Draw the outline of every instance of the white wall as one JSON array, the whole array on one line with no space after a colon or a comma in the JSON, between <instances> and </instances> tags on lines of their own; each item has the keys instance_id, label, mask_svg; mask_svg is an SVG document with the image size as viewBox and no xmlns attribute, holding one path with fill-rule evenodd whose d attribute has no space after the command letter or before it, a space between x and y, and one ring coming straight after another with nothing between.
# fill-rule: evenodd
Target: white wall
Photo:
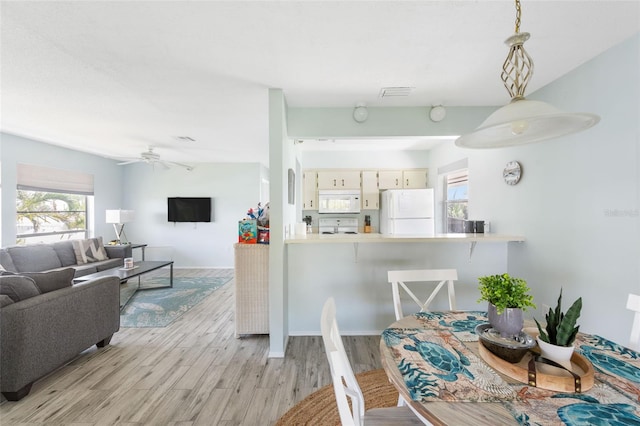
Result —
<instances>
[{"instance_id":1,"label":"white wall","mask_svg":"<svg viewBox=\"0 0 640 426\"><path fill-rule=\"evenodd\" d=\"M288 176L287 172L289 168L296 169L296 156L293 143L289 141L287 130L287 106L282 89L269 89L269 133L270 153L269 162L271 171L270 178L270 200L273 219L270 223L269 278L269 299L270 357L283 357L289 333L288 329L287 262L286 249L284 245L285 231L289 229L289 225L296 222L296 206L288 204Z\"/></svg>"},{"instance_id":2,"label":"white wall","mask_svg":"<svg viewBox=\"0 0 640 426\"><path fill-rule=\"evenodd\" d=\"M0 145L2 164L2 242L2 246L14 245L16 241L16 163L33 164L55 168L94 174L95 210L94 236L102 236L107 242L115 237L112 225L105 223L105 210L121 204L123 183L122 170L115 161L92 155L0 132Z\"/></svg>"},{"instance_id":3,"label":"white wall","mask_svg":"<svg viewBox=\"0 0 640 426\"><path fill-rule=\"evenodd\" d=\"M422 150L410 151L345 151L341 152L331 151L305 151L303 148L301 157L303 169L327 168L364 169L424 168L428 167L429 151Z\"/></svg>"},{"instance_id":4,"label":"white wall","mask_svg":"<svg viewBox=\"0 0 640 426\"><path fill-rule=\"evenodd\" d=\"M264 176L263 166L257 163L197 163L191 172L177 166L167 169L142 163L123 166L125 187L122 208L134 210L136 217L135 222L127 224L125 230L130 241L148 244L147 253L150 261L155 257L165 258L169 252L177 268L232 268L234 264L233 244L238 242L238 221L244 218L250 207L256 207L260 199L261 181ZM212 223L175 223L167 221L167 197L212 197Z\"/></svg>"},{"instance_id":5,"label":"white wall","mask_svg":"<svg viewBox=\"0 0 640 426\"><path fill-rule=\"evenodd\" d=\"M532 289L539 310L534 313L537 319L543 318L542 305L554 305L562 286L566 309L578 296L584 298L580 329L621 342L629 340L632 313L624 309L628 292L640 293L640 217L639 78L639 36L635 36L529 97L546 101L567 111L589 111L600 115L602 120L596 127L581 133L558 139L520 147L488 150L463 150L449 144L432 151L431 162L436 167L464 157L469 157L470 189L470 216L491 221L492 232L526 236L526 243L513 245L509 252L509 273L526 279ZM501 178L506 162L518 160L523 166L522 180L515 186L506 185Z\"/></svg>"}]
</instances>

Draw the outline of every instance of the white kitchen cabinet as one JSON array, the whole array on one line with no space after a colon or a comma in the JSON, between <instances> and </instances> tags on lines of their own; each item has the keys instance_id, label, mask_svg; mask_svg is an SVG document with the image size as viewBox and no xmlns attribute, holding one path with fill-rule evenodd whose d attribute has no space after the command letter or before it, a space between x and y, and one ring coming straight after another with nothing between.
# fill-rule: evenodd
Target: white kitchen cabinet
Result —
<instances>
[{"instance_id":1,"label":"white kitchen cabinet","mask_svg":"<svg viewBox=\"0 0 640 426\"><path fill-rule=\"evenodd\" d=\"M409 169L407 170L378 170L378 176L379 188L380 190L389 189L410 189L427 188L427 169Z\"/></svg>"},{"instance_id":2,"label":"white kitchen cabinet","mask_svg":"<svg viewBox=\"0 0 640 426\"><path fill-rule=\"evenodd\" d=\"M327 171L317 171L317 189L361 189L360 175L360 171L356 170L331 170Z\"/></svg>"},{"instance_id":3,"label":"white kitchen cabinet","mask_svg":"<svg viewBox=\"0 0 640 426\"><path fill-rule=\"evenodd\" d=\"M361 199L362 203L361 209L374 210L379 209L379 198L378 179L378 175L377 171L362 171L362 195Z\"/></svg>"},{"instance_id":4,"label":"white kitchen cabinet","mask_svg":"<svg viewBox=\"0 0 640 426\"><path fill-rule=\"evenodd\" d=\"M317 191L317 171L305 171L303 174L303 210L318 210Z\"/></svg>"},{"instance_id":5,"label":"white kitchen cabinet","mask_svg":"<svg viewBox=\"0 0 640 426\"><path fill-rule=\"evenodd\" d=\"M403 170L403 188L416 189L427 188L427 169L417 169L413 170Z\"/></svg>"},{"instance_id":6,"label":"white kitchen cabinet","mask_svg":"<svg viewBox=\"0 0 640 426\"><path fill-rule=\"evenodd\" d=\"M403 188L403 170L378 170L378 180L379 190L392 189L398 189Z\"/></svg>"}]
</instances>

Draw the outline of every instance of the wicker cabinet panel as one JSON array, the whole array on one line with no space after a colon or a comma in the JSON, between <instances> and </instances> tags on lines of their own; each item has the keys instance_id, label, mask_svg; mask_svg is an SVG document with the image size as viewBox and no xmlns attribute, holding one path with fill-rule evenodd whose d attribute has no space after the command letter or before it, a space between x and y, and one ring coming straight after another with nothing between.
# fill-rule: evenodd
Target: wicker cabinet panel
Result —
<instances>
[{"instance_id":1,"label":"wicker cabinet panel","mask_svg":"<svg viewBox=\"0 0 640 426\"><path fill-rule=\"evenodd\" d=\"M236 287L235 296L235 331L236 337L243 334L269 334L269 317L268 308L269 298L268 291L269 269L269 246L261 244L235 244L235 283Z\"/></svg>"}]
</instances>

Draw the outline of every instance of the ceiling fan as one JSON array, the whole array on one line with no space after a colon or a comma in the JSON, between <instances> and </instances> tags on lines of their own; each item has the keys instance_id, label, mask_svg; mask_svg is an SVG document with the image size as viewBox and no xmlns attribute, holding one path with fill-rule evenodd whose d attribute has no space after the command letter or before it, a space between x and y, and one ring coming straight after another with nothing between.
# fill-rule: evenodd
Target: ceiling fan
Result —
<instances>
[{"instance_id":1,"label":"ceiling fan","mask_svg":"<svg viewBox=\"0 0 640 426\"><path fill-rule=\"evenodd\" d=\"M148 150L141 153L139 158L131 159L124 162L118 163L118 165L125 165L140 162L144 162L152 165L159 164L168 169L172 165L173 165L185 168L188 171L192 171L194 167L184 164L170 161L162 160L160 159L160 155L154 152L153 151L153 147L149 146Z\"/></svg>"}]
</instances>

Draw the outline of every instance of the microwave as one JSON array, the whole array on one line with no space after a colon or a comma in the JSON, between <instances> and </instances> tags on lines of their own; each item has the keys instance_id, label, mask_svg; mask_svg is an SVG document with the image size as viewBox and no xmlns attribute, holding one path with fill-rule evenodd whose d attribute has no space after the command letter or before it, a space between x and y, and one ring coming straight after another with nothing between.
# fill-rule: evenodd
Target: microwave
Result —
<instances>
[{"instance_id":1,"label":"microwave","mask_svg":"<svg viewBox=\"0 0 640 426\"><path fill-rule=\"evenodd\" d=\"M322 214L327 213L335 214L338 213L360 213L361 205L361 195L359 190L319 190L318 195L318 212Z\"/></svg>"}]
</instances>

